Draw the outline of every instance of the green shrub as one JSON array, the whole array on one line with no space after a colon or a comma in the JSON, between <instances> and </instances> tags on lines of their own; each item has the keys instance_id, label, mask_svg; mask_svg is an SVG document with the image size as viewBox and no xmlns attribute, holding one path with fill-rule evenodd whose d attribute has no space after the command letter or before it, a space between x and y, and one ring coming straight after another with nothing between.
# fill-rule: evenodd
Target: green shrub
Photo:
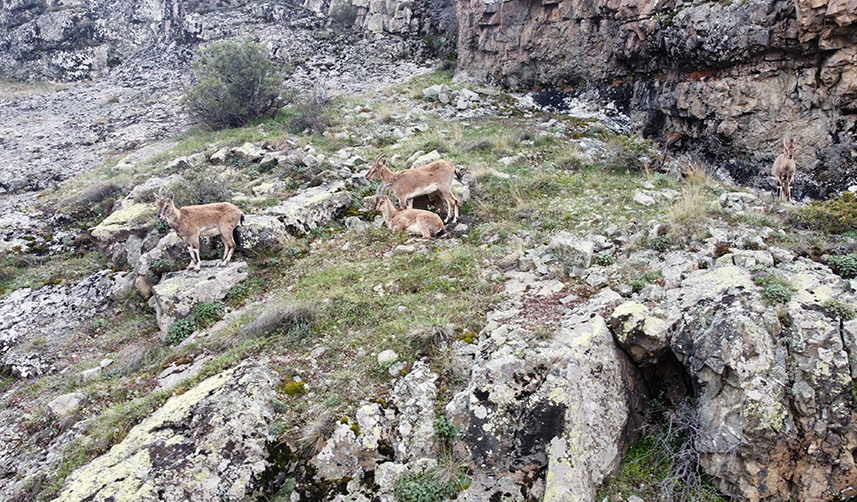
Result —
<instances>
[{"instance_id":1,"label":"green shrub","mask_svg":"<svg viewBox=\"0 0 857 502\"><path fill-rule=\"evenodd\" d=\"M766 271L755 272L754 283L763 288L762 295L768 304L772 305L784 303L788 303L792 297L792 289L788 282L773 275Z\"/></svg>"},{"instance_id":2,"label":"green shrub","mask_svg":"<svg viewBox=\"0 0 857 502\"><path fill-rule=\"evenodd\" d=\"M429 472L418 475L406 473L395 483L394 494L400 502L439 502L445 500L458 492L457 487L451 483L445 484L440 482Z\"/></svg>"},{"instance_id":3,"label":"green shrub","mask_svg":"<svg viewBox=\"0 0 857 502\"><path fill-rule=\"evenodd\" d=\"M595 263L600 266L608 266L614 264L616 260L615 256L614 256L608 252L602 252L598 254L594 257Z\"/></svg>"},{"instance_id":4,"label":"green shrub","mask_svg":"<svg viewBox=\"0 0 857 502\"><path fill-rule=\"evenodd\" d=\"M850 192L843 192L840 196L823 201L815 201L797 211L792 217L801 226L814 229L833 234L840 234L854 230L857 226L857 196Z\"/></svg>"},{"instance_id":5,"label":"green shrub","mask_svg":"<svg viewBox=\"0 0 857 502\"><path fill-rule=\"evenodd\" d=\"M674 243L672 237L665 235L660 235L650 240L650 247L654 250L659 252L663 252L668 250Z\"/></svg>"},{"instance_id":6,"label":"green shrub","mask_svg":"<svg viewBox=\"0 0 857 502\"><path fill-rule=\"evenodd\" d=\"M857 253L850 253L852 254L840 255L828 255L823 257L823 261L833 270L833 272L845 279L849 279L857 277Z\"/></svg>"},{"instance_id":7,"label":"green shrub","mask_svg":"<svg viewBox=\"0 0 857 502\"><path fill-rule=\"evenodd\" d=\"M450 423L445 415L439 415L434 422L434 438L447 447L451 446L452 442L458 437L458 430L454 425Z\"/></svg>"},{"instance_id":8,"label":"green shrub","mask_svg":"<svg viewBox=\"0 0 857 502\"><path fill-rule=\"evenodd\" d=\"M199 329L204 329L212 325L222 318L225 308L224 303L217 301L213 302L203 302L195 306L191 316Z\"/></svg>"},{"instance_id":9,"label":"green shrub","mask_svg":"<svg viewBox=\"0 0 857 502\"><path fill-rule=\"evenodd\" d=\"M284 112L285 117L287 121L287 127L290 132L297 134L307 131L314 133L320 133L329 127L333 122L328 111L330 99L325 89L319 88L304 96L295 100Z\"/></svg>"},{"instance_id":10,"label":"green shrub","mask_svg":"<svg viewBox=\"0 0 857 502\"><path fill-rule=\"evenodd\" d=\"M190 317L186 317L175 321L168 329L166 340L168 344L174 345L178 344L192 334L195 328L194 320Z\"/></svg>"},{"instance_id":11,"label":"green shrub","mask_svg":"<svg viewBox=\"0 0 857 502\"><path fill-rule=\"evenodd\" d=\"M231 181L219 176L214 176L209 172L202 169L195 171L184 171L182 179L170 186L170 192L175 196L175 206L180 207L191 205L204 204L227 201L232 198Z\"/></svg>"},{"instance_id":12,"label":"green shrub","mask_svg":"<svg viewBox=\"0 0 857 502\"><path fill-rule=\"evenodd\" d=\"M827 316L835 319L840 318L845 321L854 319L857 315L857 312L849 305L836 299L831 299L822 303L822 307L823 311Z\"/></svg>"},{"instance_id":13,"label":"green shrub","mask_svg":"<svg viewBox=\"0 0 857 502\"><path fill-rule=\"evenodd\" d=\"M271 116L279 107L280 86L283 80L274 64L268 59L262 46L245 39L241 42L223 41L213 43L198 53L194 66L194 70L197 83L183 98L183 103L192 117L211 129L220 129L244 126L253 119Z\"/></svg>"}]
</instances>

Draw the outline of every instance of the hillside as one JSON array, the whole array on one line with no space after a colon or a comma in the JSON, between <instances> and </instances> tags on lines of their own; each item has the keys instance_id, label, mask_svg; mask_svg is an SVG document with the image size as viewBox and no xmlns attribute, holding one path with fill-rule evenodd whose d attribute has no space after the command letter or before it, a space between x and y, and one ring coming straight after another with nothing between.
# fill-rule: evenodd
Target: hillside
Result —
<instances>
[{"instance_id":1,"label":"hillside","mask_svg":"<svg viewBox=\"0 0 857 502\"><path fill-rule=\"evenodd\" d=\"M250 18L267 19L256 39L296 66L283 65L289 100L275 116L235 130L205 131L193 126L179 101L190 73L190 45L177 51L143 50L88 80L61 83L0 81L4 171L0 199L0 432L0 497L6 500L173 500L430 501L847 500L856 496L854 379L857 375L857 242L853 194L845 193L825 202L783 202L768 188L735 186L717 158L660 146L636 132L639 124L613 103L569 94L561 111L544 104L545 92L519 93L454 77L414 34L433 23L403 22L400 14L377 18L388 34L371 31L373 17L359 9L355 22L374 35L342 29L305 10L249 2L235 8ZM391 233L374 207L377 183L365 176L380 153L394 172L443 157L463 174L453 186L462 214L442 238L422 239ZM169 191L179 206L229 200L245 213L239 247L228 266L215 265L224 251L217 237L203 243L203 269L189 271L187 246L156 215L155 198ZM181 4L179 15L200 15L197 33L210 33L231 10ZM282 54L301 44L317 44L299 56ZM78 7L41 12L58 17L73 15ZM237 34L253 23L242 17Z\"/></svg>"}]
</instances>

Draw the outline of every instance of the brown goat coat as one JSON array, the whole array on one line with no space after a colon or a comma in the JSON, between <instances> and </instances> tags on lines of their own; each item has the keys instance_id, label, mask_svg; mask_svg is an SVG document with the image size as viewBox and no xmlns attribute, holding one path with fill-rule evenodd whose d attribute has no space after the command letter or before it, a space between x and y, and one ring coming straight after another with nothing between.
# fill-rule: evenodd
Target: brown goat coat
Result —
<instances>
[{"instance_id":1,"label":"brown goat coat","mask_svg":"<svg viewBox=\"0 0 857 502\"><path fill-rule=\"evenodd\" d=\"M778 189L778 194L784 201L789 201L791 194L791 188L793 184L796 171L796 164L794 160L794 154L796 147L795 139L788 140L786 137L783 142L783 152L776 159L771 171Z\"/></svg>"},{"instance_id":2,"label":"brown goat coat","mask_svg":"<svg viewBox=\"0 0 857 502\"><path fill-rule=\"evenodd\" d=\"M366 178L370 180L379 178L386 184L391 185L392 190L399 202L400 207L413 208L413 198L439 192L446 206L446 217L444 221L448 221L452 218L453 224L457 221L459 214L458 201L452 192L451 185L457 171L454 165L448 161L440 160L418 167L397 172L391 171L386 165L381 162L382 153L375 160Z\"/></svg>"},{"instance_id":3,"label":"brown goat coat","mask_svg":"<svg viewBox=\"0 0 857 502\"><path fill-rule=\"evenodd\" d=\"M176 208L171 197L162 197L157 200L159 219L164 219L176 232L179 237L187 244L191 259L189 268L200 269L199 241L200 237L207 237L220 236L225 248L220 265L224 265L230 260L236 245L232 234L235 228L243 222L244 215L238 207L228 202L223 202L200 205L193 205Z\"/></svg>"}]
</instances>

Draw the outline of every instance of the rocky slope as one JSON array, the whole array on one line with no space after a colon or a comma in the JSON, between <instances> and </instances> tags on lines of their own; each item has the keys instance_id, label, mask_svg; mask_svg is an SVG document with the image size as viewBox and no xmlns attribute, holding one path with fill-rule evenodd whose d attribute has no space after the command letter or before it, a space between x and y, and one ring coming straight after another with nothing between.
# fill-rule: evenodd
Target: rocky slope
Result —
<instances>
[{"instance_id":1,"label":"rocky slope","mask_svg":"<svg viewBox=\"0 0 857 502\"><path fill-rule=\"evenodd\" d=\"M751 2L682 1L648 2L553 0L544 2L463 0L458 3L460 34L458 70L461 76L498 83L518 90L535 87L599 88L604 96L617 100L641 128L644 135L680 147L699 148L724 160L736 180L767 187L769 171L784 136L798 137L796 196L821 198L854 184L857 174L857 153L854 149L857 78L854 41L857 30L857 4L843 1Z\"/></svg>"},{"instance_id":2,"label":"rocky slope","mask_svg":"<svg viewBox=\"0 0 857 502\"><path fill-rule=\"evenodd\" d=\"M342 149L325 154L290 137L284 143L207 144L190 155L156 161L155 174L122 187L106 218L85 234L104 254L93 273L73 281L44 279L37 287L16 289L0 299L0 346L4 376L0 425L0 497L19 502L49 495L58 500L290 500L401 501L402 479L419 478L451 464L468 479L456 486L457 500L590 501L615 476L625 451L651 417L652 406L690 404L699 428L694 444L702 470L721 492L742 501L840 500L856 496L854 379L857 375L857 324L830 306L857 304L855 279L845 280L805 253L779 247L813 237L770 228L766 196L726 191L706 204L705 235L656 249L650 244L667 231L652 208L676 204L684 195L635 176L633 196L570 185L558 191L550 182L586 165L648 165L636 149L631 155L604 138L630 130L631 119L607 105L584 117L548 116L530 107L534 97L515 98L488 88L456 90L438 84L415 96L360 97L368 104L339 110L353 121L326 136L344 140ZM107 56L85 76L107 72L103 79L1 100L7 161L0 210L0 245L24 265L29 251L59 260L83 250L71 216L38 200L44 188L59 185L119 153L116 170L135 172L175 144L161 141L189 127L177 104L192 44L159 52L175 33L191 31L196 41L243 34L250 24L279 61L297 62L290 84L309 92L321 78L331 91L351 95L395 83L428 70L410 58L426 49L405 37L376 34L365 38L314 32L331 6L322 2L304 8L238 3L133 6L109 31L96 21L78 46L45 45L38 67L50 74L60 53L89 55L100 62L99 43L123 36L117 27L129 22L131 38L158 48L138 53L118 43L115 69ZM216 324L197 329L177 348L162 343L177 319L189 318L196 302L223 301L232 287L246 283L248 264L285 273L320 254L319 269L346 268L362 251L371 255L373 267L347 276L375 299L406 293L395 281L381 282L384 260L445 261L451 269L466 254L480 284L497 300L474 321L477 333L461 333L461 326L425 326L422 333L435 347L412 357L379 346L331 349L337 335L356 337L358 321L344 317L338 333L316 333L313 344L233 354L241 339L264 333L272 298L291 291L291 283L238 306ZM434 123L469 131L483 126L479 118L514 115L500 127L522 132L489 156L489 165L473 162L457 191L467 212L448 240L397 242L376 233L365 205L365 162L382 144L403 152ZM155 273L157 267L186 258L177 235L156 229L148 196L201 168L213 178L243 175L251 180L236 200L255 203L240 234L253 253L225 268ZM50 18L72 26L103 5L47 5L19 2L1 20L17 38L14 67L34 55L23 51ZM417 34L425 27L415 5L358 5L354 22L368 30ZM524 206L508 218L533 224L511 235L497 215L479 209L532 166L543 176L534 205L519 187L510 193ZM345 417L305 409L303 430L316 431L313 442L281 427L305 386L307 400L318 399L325 387L347 386L350 397L323 401ZM333 377L336 367L369 360L372 374L388 375L389 386L368 396L356 390L371 380L357 369L345 384ZM481 21L489 32L509 25L493 21L514 12L514 2L485 5ZM311 173L292 196L273 167ZM600 209L614 203L633 217L579 229L579 224L601 223ZM134 334L111 339L110 320L134 314ZM436 281L448 284L430 303L454 295L463 279L446 270ZM608 7L639 24L641 45L650 19L613 2ZM490 142L449 141L450 152L491 150ZM376 113L368 105L385 98L408 111ZM552 141L573 146L573 159L550 157ZM578 221L569 193L593 198ZM620 29L590 12L584 18L610 33ZM445 416L460 434L439 435L438 416ZM285 247L314 230L319 236L303 249ZM532 6L557 19L563 3ZM836 41L848 23L815 36ZM763 285L774 278L789 287L771 294ZM555 214L574 215L557 228L547 226ZM613 61L603 66L604 76L631 63ZM393 303L392 314L411 318L408 308ZM317 302L326 306L342 300L321 296ZM744 40L753 53L758 35ZM838 245L854 252L853 238Z\"/></svg>"}]
</instances>

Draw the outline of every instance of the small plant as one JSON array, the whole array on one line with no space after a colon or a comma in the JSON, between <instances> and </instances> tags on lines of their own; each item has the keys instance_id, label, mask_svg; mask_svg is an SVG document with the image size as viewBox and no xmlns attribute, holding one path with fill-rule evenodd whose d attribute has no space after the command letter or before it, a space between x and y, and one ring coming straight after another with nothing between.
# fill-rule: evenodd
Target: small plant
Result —
<instances>
[{"instance_id":1,"label":"small plant","mask_svg":"<svg viewBox=\"0 0 857 502\"><path fill-rule=\"evenodd\" d=\"M287 380L289 381L284 381L281 387L282 392L291 397L306 394L307 392L304 381L295 381L292 379Z\"/></svg>"},{"instance_id":2,"label":"small plant","mask_svg":"<svg viewBox=\"0 0 857 502\"><path fill-rule=\"evenodd\" d=\"M196 326L201 329L204 329L212 325L222 318L225 308L225 304L216 300L215 302L204 302L196 305L193 311L192 316Z\"/></svg>"},{"instance_id":3,"label":"small plant","mask_svg":"<svg viewBox=\"0 0 857 502\"><path fill-rule=\"evenodd\" d=\"M193 333L195 327L195 323L191 316L175 321L168 329L166 337L166 342L172 345L176 345L180 343Z\"/></svg>"},{"instance_id":4,"label":"small plant","mask_svg":"<svg viewBox=\"0 0 857 502\"><path fill-rule=\"evenodd\" d=\"M845 321L854 319L857 315L854 308L847 304L838 300L832 299L822 303L822 309L825 315L834 319L839 318Z\"/></svg>"},{"instance_id":5,"label":"small plant","mask_svg":"<svg viewBox=\"0 0 857 502\"><path fill-rule=\"evenodd\" d=\"M224 298L229 302L235 303L239 302L245 298L249 293L249 287L246 283L242 282L235 285L228 290Z\"/></svg>"},{"instance_id":6,"label":"small plant","mask_svg":"<svg viewBox=\"0 0 857 502\"><path fill-rule=\"evenodd\" d=\"M215 130L242 126L254 119L269 116L280 107L279 95L282 79L273 63L268 59L262 46L246 39L240 42L224 41L214 43L198 53L194 68L197 83L182 100L190 115L206 126Z\"/></svg>"},{"instance_id":7,"label":"small plant","mask_svg":"<svg viewBox=\"0 0 857 502\"><path fill-rule=\"evenodd\" d=\"M829 265L833 271L833 272L845 279L849 279L857 277L857 253L850 253L852 254L838 255L827 255L822 258L825 264Z\"/></svg>"},{"instance_id":8,"label":"small plant","mask_svg":"<svg viewBox=\"0 0 857 502\"><path fill-rule=\"evenodd\" d=\"M601 252L595 256L594 260L597 265L602 266L608 266L614 264L616 260L615 256L614 256L608 252Z\"/></svg>"},{"instance_id":9,"label":"small plant","mask_svg":"<svg viewBox=\"0 0 857 502\"><path fill-rule=\"evenodd\" d=\"M312 133L321 133L331 125L333 121L328 111L330 99L326 89L322 88L317 88L308 94L295 100L293 104L283 111L286 117L288 130L294 133L301 133L305 131Z\"/></svg>"},{"instance_id":10,"label":"small plant","mask_svg":"<svg viewBox=\"0 0 857 502\"><path fill-rule=\"evenodd\" d=\"M433 472L429 471L422 474L416 475L409 473L404 474L395 484L394 493L397 498L400 502L440 502L454 495L458 492L457 487L453 483L444 484L440 482L433 476Z\"/></svg>"},{"instance_id":11,"label":"small plant","mask_svg":"<svg viewBox=\"0 0 857 502\"><path fill-rule=\"evenodd\" d=\"M788 303L792 297L792 288L788 282L773 275L766 271L755 272L754 283L763 288L762 295L768 304L772 305Z\"/></svg>"},{"instance_id":12,"label":"small plant","mask_svg":"<svg viewBox=\"0 0 857 502\"><path fill-rule=\"evenodd\" d=\"M667 251L674 243L673 238L667 235L660 235L650 240L650 247L654 250L661 252Z\"/></svg>"},{"instance_id":13,"label":"small plant","mask_svg":"<svg viewBox=\"0 0 857 502\"><path fill-rule=\"evenodd\" d=\"M450 447L455 439L458 437L458 430L454 425L450 423L445 415L439 415L434 422L434 438L446 447Z\"/></svg>"}]
</instances>

